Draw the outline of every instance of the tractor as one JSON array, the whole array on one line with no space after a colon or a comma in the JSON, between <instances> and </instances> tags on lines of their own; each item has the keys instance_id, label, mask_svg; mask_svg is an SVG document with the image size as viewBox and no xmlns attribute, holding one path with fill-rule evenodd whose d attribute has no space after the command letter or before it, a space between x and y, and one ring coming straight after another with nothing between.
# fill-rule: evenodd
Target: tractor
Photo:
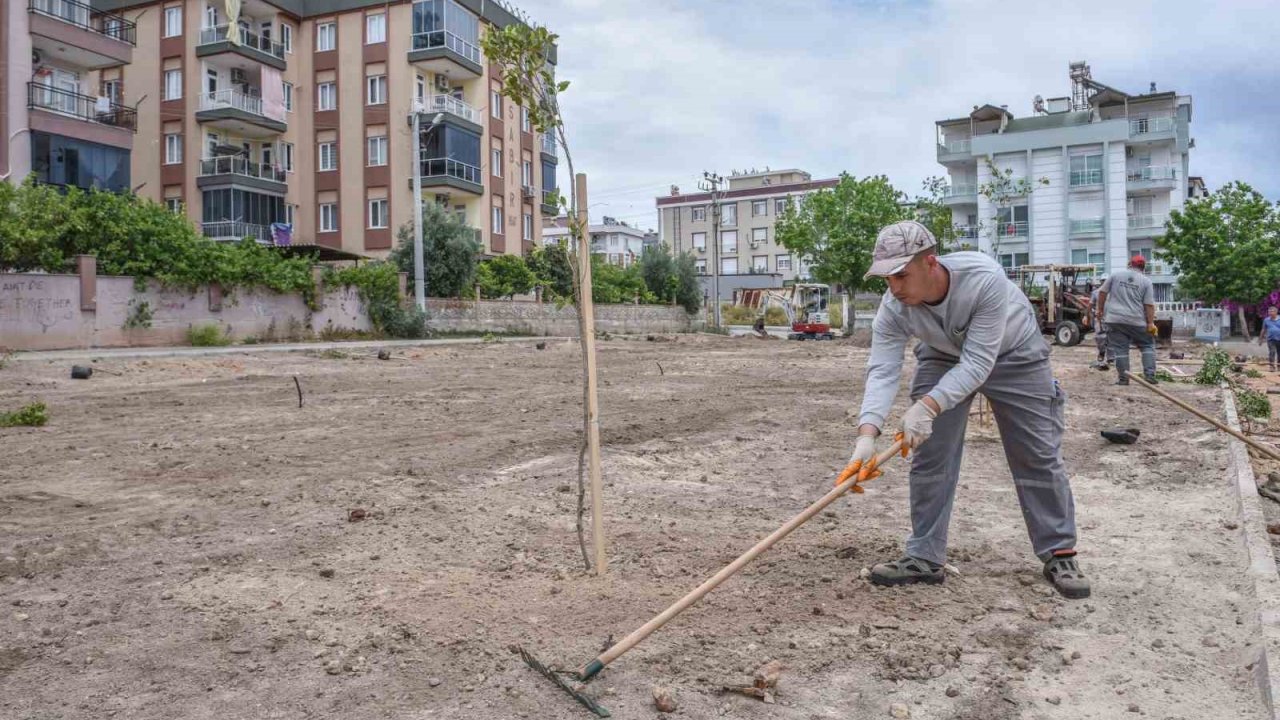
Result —
<instances>
[{"instance_id":1,"label":"tractor","mask_svg":"<svg viewBox=\"0 0 1280 720\"><path fill-rule=\"evenodd\" d=\"M1094 286L1094 278L1098 268L1089 264L1050 264L1046 265L1023 265L1011 271L1011 275L1031 302L1042 332L1053 337L1056 344L1068 347L1079 344L1085 335L1095 330L1090 296ZM1084 280L1084 286L1076 285L1080 280Z\"/></svg>"}]
</instances>

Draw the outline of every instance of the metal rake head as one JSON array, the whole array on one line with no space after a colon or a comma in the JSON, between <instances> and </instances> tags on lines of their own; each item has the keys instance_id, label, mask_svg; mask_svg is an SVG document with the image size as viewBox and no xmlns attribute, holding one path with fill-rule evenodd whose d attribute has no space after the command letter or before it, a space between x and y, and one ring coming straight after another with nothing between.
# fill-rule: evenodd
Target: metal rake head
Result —
<instances>
[{"instance_id":1,"label":"metal rake head","mask_svg":"<svg viewBox=\"0 0 1280 720\"><path fill-rule=\"evenodd\" d=\"M551 681L558 687L567 693L585 707L600 717L605 718L611 717L610 712L590 697L578 691L563 677L567 675L576 679L576 673L560 671L549 668L522 647L516 646L516 651L527 665Z\"/></svg>"}]
</instances>

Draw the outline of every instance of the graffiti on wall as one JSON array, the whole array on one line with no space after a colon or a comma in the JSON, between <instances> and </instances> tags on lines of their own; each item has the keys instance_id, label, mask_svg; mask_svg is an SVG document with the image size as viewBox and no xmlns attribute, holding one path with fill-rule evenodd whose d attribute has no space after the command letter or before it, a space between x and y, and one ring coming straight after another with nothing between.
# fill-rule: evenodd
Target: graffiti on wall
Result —
<instances>
[{"instance_id":1,"label":"graffiti on wall","mask_svg":"<svg viewBox=\"0 0 1280 720\"><path fill-rule=\"evenodd\" d=\"M0 280L0 325L9 324L21 326L39 325L43 334L60 323L71 323L78 317L78 309L75 305L75 298L60 296L54 290L51 280L43 278L27 278L9 279Z\"/></svg>"}]
</instances>

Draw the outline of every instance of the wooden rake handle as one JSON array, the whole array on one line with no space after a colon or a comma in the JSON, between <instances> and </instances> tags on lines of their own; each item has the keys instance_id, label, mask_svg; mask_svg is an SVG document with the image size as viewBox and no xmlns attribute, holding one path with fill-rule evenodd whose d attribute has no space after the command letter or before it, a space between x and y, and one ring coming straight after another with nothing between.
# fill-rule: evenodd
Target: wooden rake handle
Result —
<instances>
[{"instance_id":1,"label":"wooden rake handle","mask_svg":"<svg viewBox=\"0 0 1280 720\"><path fill-rule=\"evenodd\" d=\"M589 680L606 666L644 640L650 635L740 570L747 564L781 540L848 491L856 484L857 475L854 471L844 481L755 545L721 570L610 648L583 668L579 673L580 680ZM887 449L875 457L875 467L881 467L894 456L901 453L903 441L897 440Z\"/></svg>"},{"instance_id":2,"label":"wooden rake handle","mask_svg":"<svg viewBox=\"0 0 1280 720\"><path fill-rule=\"evenodd\" d=\"M1212 417L1196 408L1151 384L1141 377L1128 372L1128 378L1185 410L1199 417L1217 428L1231 435L1273 459L1280 460L1280 451L1258 442Z\"/></svg>"}]
</instances>

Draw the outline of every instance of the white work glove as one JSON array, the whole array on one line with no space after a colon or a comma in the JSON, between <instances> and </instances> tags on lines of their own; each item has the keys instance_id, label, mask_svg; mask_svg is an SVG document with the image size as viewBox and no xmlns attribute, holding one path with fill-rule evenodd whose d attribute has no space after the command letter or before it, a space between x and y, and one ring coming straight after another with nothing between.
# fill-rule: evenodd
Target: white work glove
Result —
<instances>
[{"instance_id":1,"label":"white work glove","mask_svg":"<svg viewBox=\"0 0 1280 720\"><path fill-rule=\"evenodd\" d=\"M901 429L903 434L903 446L915 450L932 435L933 423L936 413L921 399L913 404L903 416Z\"/></svg>"},{"instance_id":2,"label":"white work glove","mask_svg":"<svg viewBox=\"0 0 1280 720\"><path fill-rule=\"evenodd\" d=\"M875 446L876 440L875 436L867 435L859 435L852 454L848 463L860 462L864 464L876 455L876 451Z\"/></svg>"}]
</instances>

